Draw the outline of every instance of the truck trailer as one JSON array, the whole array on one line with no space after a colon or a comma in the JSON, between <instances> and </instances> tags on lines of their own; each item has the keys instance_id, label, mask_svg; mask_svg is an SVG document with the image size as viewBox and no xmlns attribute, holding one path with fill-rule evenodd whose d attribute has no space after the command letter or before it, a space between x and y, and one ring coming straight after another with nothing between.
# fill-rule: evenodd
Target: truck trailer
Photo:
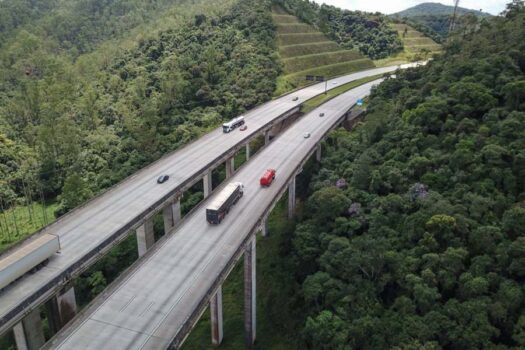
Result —
<instances>
[{"instance_id":1,"label":"truck trailer","mask_svg":"<svg viewBox=\"0 0 525 350\"><path fill-rule=\"evenodd\" d=\"M40 265L60 250L60 242L58 236L50 234L44 234L25 243L20 247L0 258L0 290L1 290L17 279L36 267Z\"/></svg>"},{"instance_id":2,"label":"truck trailer","mask_svg":"<svg viewBox=\"0 0 525 350\"><path fill-rule=\"evenodd\" d=\"M206 209L206 217L207 221L211 224L220 224L232 206L236 204L239 199L243 196L244 186L241 182L234 182L229 184L217 195Z\"/></svg>"}]
</instances>

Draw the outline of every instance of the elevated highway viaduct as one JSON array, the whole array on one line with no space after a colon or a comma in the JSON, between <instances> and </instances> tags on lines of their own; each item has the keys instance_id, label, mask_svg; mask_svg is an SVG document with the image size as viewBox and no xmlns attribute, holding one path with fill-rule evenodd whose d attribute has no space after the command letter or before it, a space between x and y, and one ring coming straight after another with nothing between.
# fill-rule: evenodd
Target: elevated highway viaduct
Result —
<instances>
[{"instance_id":1,"label":"elevated highway viaduct","mask_svg":"<svg viewBox=\"0 0 525 350\"><path fill-rule=\"evenodd\" d=\"M244 114L248 127L248 131L225 134L219 128L144 168L103 193L67 214L35 234L29 240L48 232L60 236L61 252L50 258L46 266L17 280L0 292L0 335L13 329L18 348L38 349L44 342L39 309L44 303L48 311L50 324L53 333L57 331L77 313L75 294L71 281L132 232L136 232L138 255L142 256L155 242L153 231L153 217L161 212L164 220L164 232L168 232L181 222L180 199L184 192L201 181L205 199L213 192L211 176L213 170L225 163L228 178L235 172L233 156L244 149L250 158L250 142L264 134L265 143L269 143L270 130L290 116L297 112L305 101L324 92L326 83L320 83L299 90L266 103ZM401 66L391 66L359 72L328 81L328 90L365 77L396 71ZM161 185L156 184L157 176L165 174L170 176L169 181ZM19 250L27 242L22 242L2 255ZM293 102L292 97L299 97ZM412 66L405 65L400 68Z\"/></svg>"},{"instance_id":2,"label":"elevated highway viaduct","mask_svg":"<svg viewBox=\"0 0 525 350\"><path fill-rule=\"evenodd\" d=\"M244 282L245 332L247 345L252 345L256 337L256 285L255 281L256 233L261 231L265 234L267 217L279 199L288 192L288 213L293 217L295 210L295 176L313 154L320 158L320 144L330 131L340 125L349 116L348 112L358 99L368 94L374 83L367 83L335 98L308 114L302 117L257 154L218 189L230 182L239 181L245 185L245 194L229 213L220 225L211 225L206 221L205 208L214 195L205 200L165 236L124 274L96 299L45 346L50 349L153 349L178 348L182 343L206 308L210 305L212 326L212 343L220 344L223 336L222 319L222 284L238 260L244 257ZM268 167L277 169L277 176L270 188L262 188L259 184L259 178ZM303 137L306 132L311 133L309 138ZM325 117L318 117L322 111Z\"/></svg>"}]
</instances>

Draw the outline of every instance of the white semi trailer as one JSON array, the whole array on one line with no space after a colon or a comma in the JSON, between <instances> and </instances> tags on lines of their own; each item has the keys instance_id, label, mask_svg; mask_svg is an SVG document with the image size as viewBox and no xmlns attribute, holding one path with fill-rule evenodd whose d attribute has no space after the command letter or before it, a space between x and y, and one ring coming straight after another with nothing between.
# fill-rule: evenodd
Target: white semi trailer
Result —
<instances>
[{"instance_id":1,"label":"white semi trailer","mask_svg":"<svg viewBox=\"0 0 525 350\"><path fill-rule=\"evenodd\" d=\"M50 234L44 234L29 241L11 252L0 258L0 290L4 288L17 279L29 271L38 266L60 250L60 242L58 236Z\"/></svg>"}]
</instances>

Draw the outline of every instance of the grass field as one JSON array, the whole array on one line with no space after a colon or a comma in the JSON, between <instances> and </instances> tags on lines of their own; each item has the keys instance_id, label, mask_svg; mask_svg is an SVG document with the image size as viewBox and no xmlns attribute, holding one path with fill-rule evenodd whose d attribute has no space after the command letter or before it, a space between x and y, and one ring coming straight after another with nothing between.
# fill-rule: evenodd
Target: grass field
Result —
<instances>
[{"instance_id":1,"label":"grass field","mask_svg":"<svg viewBox=\"0 0 525 350\"><path fill-rule=\"evenodd\" d=\"M46 225L46 223L50 223L55 220L54 212L58 205L54 203L52 204L46 205L45 210L41 204L35 203L31 207L23 206L19 206L0 213L0 253L13 244L21 240Z\"/></svg>"},{"instance_id":2,"label":"grass field","mask_svg":"<svg viewBox=\"0 0 525 350\"><path fill-rule=\"evenodd\" d=\"M279 52L283 62L284 73L278 80L275 95L280 95L287 91L304 86L308 83L305 78L306 75L321 75L329 78L365 69L374 67L374 63L356 50L344 50L335 42L330 40L316 28L300 21L294 16L288 14L281 8L275 5L272 16L277 27Z\"/></svg>"},{"instance_id":3,"label":"grass field","mask_svg":"<svg viewBox=\"0 0 525 350\"><path fill-rule=\"evenodd\" d=\"M296 56L301 56L336 51L341 49L336 43L332 41L327 40L325 41L315 43L299 44L284 46L280 46L280 54L283 59L288 58L296 58Z\"/></svg>"},{"instance_id":4,"label":"grass field","mask_svg":"<svg viewBox=\"0 0 525 350\"><path fill-rule=\"evenodd\" d=\"M328 91L327 94L320 95L309 100L304 103L302 107L302 113L308 113L327 101L351 89L366 83L373 81L382 77L382 75L376 75L354 81L340 86L334 89Z\"/></svg>"},{"instance_id":5,"label":"grass field","mask_svg":"<svg viewBox=\"0 0 525 350\"><path fill-rule=\"evenodd\" d=\"M400 23L398 24L392 24L392 26L398 33L404 44L404 50L395 56L380 60L375 61L376 66L383 66L395 64L399 64L409 62L428 59L434 54L439 53L442 49L441 45L435 42L430 38L425 36L424 34L405 24Z\"/></svg>"},{"instance_id":6,"label":"grass field","mask_svg":"<svg viewBox=\"0 0 525 350\"><path fill-rule=\"evenodd\" d=\"M306 32L302 33L295 33L279 34L278 38L279 46L284 46L297 44L301 44L313 42L317 42L326 41L327 39L325 35L319 32Z\"/></svg>"},{"instance_id":7,"label":"grass field","mask_svg":"<svg viewBox=\"0 0 525 350\"><path fill-rule=\"evenodd\" d=\"M326 52L313 54L294 57L283 59L284 66L286 71L292 73L304 70L304 67L309 67L324 66L358 60L362 60L362 55L355 51L341 50L343 51Z\"/></svg>"},{"instance_id":8,"label":"grass field","mask_svg":"<svg viewBox=\"0 0 525 350\"><path fill-rule=\"evenodd\" d=\"M277 31L281 34L306 33L313 32L317 32L317 30L313 27L303 23L280 23L282 24L277 24Z\"/></svg>"}]
</instances>

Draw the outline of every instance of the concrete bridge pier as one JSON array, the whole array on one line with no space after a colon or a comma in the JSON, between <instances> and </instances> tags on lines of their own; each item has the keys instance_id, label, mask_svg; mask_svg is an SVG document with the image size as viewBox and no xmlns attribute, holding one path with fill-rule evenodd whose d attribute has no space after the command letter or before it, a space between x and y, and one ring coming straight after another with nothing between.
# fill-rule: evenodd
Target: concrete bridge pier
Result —
<instances>
[{"instance_id":1,"label":"concrete bridge pier","mask_svg":"<svg viewBox=\"0 0 525 350\"><path fill-rule=\"evenodd\" d=\"M163 210L164 230L165 234L169 232L173 228L179 225L181 220L181 213L180 198L178 198L166 206Z\"/></svg>"},{"instance_id":2,"label":"concrete bridge pier","mask_svg":"<svg viewBox=\"0 0 525 350\"><path fill-rule=\"evenodd\" d=\"M320 143L319 144L317 147L316 152L316 161L319 162L321 161L322 155L322 147Z\"/></svg>"},{"instance_id":3,"label":"concrete bridge pier","mask_svg":"<svg viewBox=\"0 0 525 350\"><path fill-rule=\"evenodd\" d=\"M222 284L218 289L215 294L212 298L210 302L211 327L212 344L217 346L221 344L223 339L223 319L222 296Z\"/></svg>"},{"instance_id":4,"label":"concrete bridge pier","mask_svg":"<svg viewBox=\"0 0 525 350\"><path fill-rule=\"evenodd\" d=\"M267 237L268 235L268 218L267 216L262 219L261 229L261 233L263 237Z\"/></svg>"},{"instance_id":5,"label":"concrete bridge pier","mask_svg":"<svg viewBox=\"0 0 525 350\"><path fill-rule=\"evenodd\" d=\"M288 187L288 218L291 219L295 216L296 202L296 176L294 176L290 183Z\"/></svg>"},{"instance_id":6,"label":"concrete bridge pier","mask_svg":"<svg viewBox=\"0 0 525 350\"><path fill-rule=\"evenodd\" d=\"M45 341L39 310L37 308L26 315L24 319L14 326L13 330L16 346L18 350L36 350L44 345Z\"/></svg>"},{"instance_id":7,"label":"concrete bridge pier","mask_svg":"<svg viewBox=\"0 0 525 350\"><path fill-rule=\"evenodd\" d=\"M265 146L269 144L270 140L270 130L266 130L264 133L264 144Z\"/></svg>"},{"instance_id":8,"label":"concrete bridge pier","mask_svg":"<svg viewBox=\"0 0 525 350\"><path fill-rule=\"evenodd\" d=\"M55 334L69 322L77 314L77 306L74 287L72 286L68 286L47 302L46 306L48 313L48 322L52 333Z\"/></svg>"},{"instance_id":9,"label":"concrete bridge pier","mask_svg":"<svg viewBox=\"0 0 525 350\"><path fill-rule=\"evenodd\" d=\"M138 253L139 257L143 256L147 251L155 242L153 226L153 218L148 218L136 231L137 243L138 249Z\"/></svg>"},{"instance_id":10,"label":"concrete bridge pier","mask_svg":"<svg viewBox=\"0 0 525 350\"><path fill-rule=\"evenodd\" d=\"M203 179L204 199L206 199L212 192L212 173L211 168L208 173L204 175Z\"/></svg>"},{"instance_id":11,"label":"concrete bridge pier","mask_svg":"<svg viewBox=\"0 0 525 350\"><path fill-rule=\"evenodd\" d=\"M245 315L244 321L245 329L245 343L247 347L251 347L254 343L256 338L256 237L254 234L245 247L244 258L244 293Z\"/></svg>"},{"instance_id":12,"label":"concrete bridge pier","mask_svg":"<svg viewBox=\"0 0 525 350\"><path fill-rule=\"evenodd\" d=\"M234 163L235 159L232 155L232 157L226 161L226 179L228 179L232 177L235 171L235 167Z\"/></svg>"},{"instance_id":13,"label":"concrete bridge pier","mask_svg":"<svg viewBox=\"0 0 525 350\"><path fill-rule=\"evenodd\" d=\"M250 158L250 154L251 150L250 147L250 143L247 143L245 147L246 147L246 160L248 161Z\"/></svg>"}]
</instances>

